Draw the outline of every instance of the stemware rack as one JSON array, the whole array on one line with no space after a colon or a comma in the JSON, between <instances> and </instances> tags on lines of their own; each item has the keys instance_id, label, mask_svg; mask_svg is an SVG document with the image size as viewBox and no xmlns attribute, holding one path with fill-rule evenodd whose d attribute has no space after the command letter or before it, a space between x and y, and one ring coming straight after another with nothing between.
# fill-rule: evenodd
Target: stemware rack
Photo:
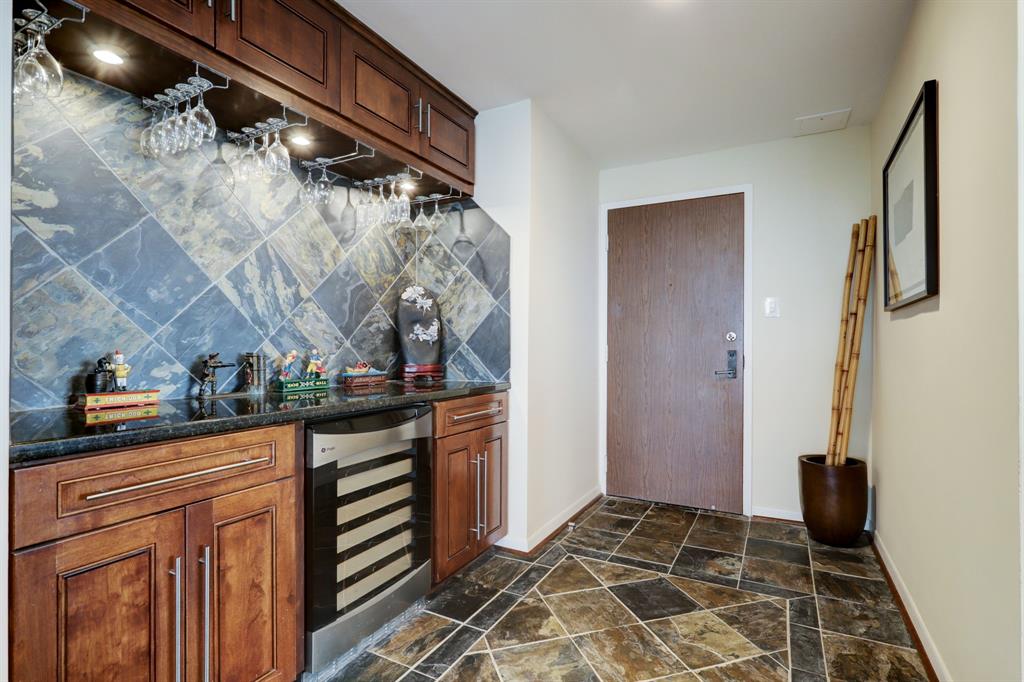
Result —
<instances>
[{"instance_id":1,"label":"stemware rack","mask_svg":"<svg viewBox=\"0 0 1024 682\"><path fill-rule=\"evenodd\" d=\"M263 136L278 133L289 128L307 126L309 121L308 116L300 111L282 103L282 117L272 117L262 121L257 121L251 126L242 127L241 132L227 131L227 138L240 147ZM301 117L301 121L289 119L289 112L297 117Z\"/></svg>"},{"instance_id":2,"label":"stemware rack","mask_svg":"<svg viewBox=\"0 0 1024 682\"><path fill-rule=\"evenodd\" d=\"M74 8L80 12L80 16L59 18L50 14L48 8L39 0L35 0L38 10L25 8L22 12L24 18L15 19L16 29L13 35L14 44L17 51L27 44L28 33L44 35L48 35L66 22L83 24L89 9L72 0L61 0L66 4Z\"/></svg>"},{"instance_id":3,"label":"stemware rack","mask_svg":"<svg viewBox=\"0 0 1024 682\"><path fill-rule=\"evenodd\" d=\"M361 159L375 158L376 153L375 149L357 140L355 151L343 155L332 157L318 157L312 161L301 161L301 167L307 171L324 170L332 166L355 161Z\"/></svg>"},{"instance_id":4,"label":"stemware rack","mask_svg":"<svg viewBox=\"0 0 1024 682\"><path fill-rule=\"evenodd\" d=\"M230 77L193 59L196 73L184 82L178 83L151 97L144 97L141 102L144 107L151 110L175 108L184 102L203 93L216 89L227 89L232 81ZM223 84L216 84L202 75L201 70L223 80Z\"/></svg>"}]
</instances>

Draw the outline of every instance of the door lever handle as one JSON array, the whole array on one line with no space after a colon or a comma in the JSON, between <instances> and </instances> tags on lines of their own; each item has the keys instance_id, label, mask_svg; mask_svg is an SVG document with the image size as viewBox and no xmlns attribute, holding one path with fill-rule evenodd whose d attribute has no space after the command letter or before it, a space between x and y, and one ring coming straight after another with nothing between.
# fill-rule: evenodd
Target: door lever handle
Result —
<instances>
[{"instance_id":1,"label":"door lever handle","mask_svg":"<svg viewBox=\"0 0 1024 682\"><path fill-rule=\"evenodd\" d=\"M737 375L736 370L717 370L714 372L715 376L725 376L731 378L736 378Z\"/></svg>"},{"instance_id":2,"label":"door lever handle","mask_svg":"<svg viewBox=\"0 0 1024 682\"><path fill-rule=\"evenodd\" d=\"M725 377L730 379L734 379L738 377L737 364L737 359L738 353L734 350L729 350L727 353L727 369L714 371L714 375L717 377Z\"/></svg>"}]
</instances>

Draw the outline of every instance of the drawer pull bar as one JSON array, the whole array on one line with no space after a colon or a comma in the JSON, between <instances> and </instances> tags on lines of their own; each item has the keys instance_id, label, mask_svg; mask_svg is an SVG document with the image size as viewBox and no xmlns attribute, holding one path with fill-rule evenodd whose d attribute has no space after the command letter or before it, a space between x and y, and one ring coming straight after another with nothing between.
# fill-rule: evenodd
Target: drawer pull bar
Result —
<instances>
[{"instance_id":1,"label":"drawer pull bar","mask_svg":"<svg viewBox=\"0 0 1024 682\"><path fill-rule=\"evenodd\" d=\"M86 501L102 498L122 493L134 491L164 484L197 477L209 474L270 461L270 456L256 459L246 460L161 479L101 492L90 494L85 497Z\"/></svg>"},{"instance_id":2,"label":"drawer pull bar","mask_svg":"<svg viewBox=\"0 0 1024 682\"><path fill-rule=\"evenodd\" d=\"M452 423L458 423L466 420L500 415L502 410L498 407L466 414L460 415L454 415L450 418Z\"/></svg>"}]
</instances>

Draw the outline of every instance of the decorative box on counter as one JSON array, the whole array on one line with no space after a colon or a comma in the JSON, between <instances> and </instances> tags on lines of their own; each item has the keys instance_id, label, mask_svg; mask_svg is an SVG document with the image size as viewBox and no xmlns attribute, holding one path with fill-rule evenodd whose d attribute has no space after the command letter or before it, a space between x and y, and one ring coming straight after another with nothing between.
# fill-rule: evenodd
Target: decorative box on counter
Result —
<instances>
[{"instance_id":1,"label":"decorative box on counter","mask_svg":"<svg viewBox=\"0 0 1024 682\"><path fill-rule=\"evenodd\" d=\"M341 384L347 389L367 389L382 386L386 384L388 380L388 376L386 372L374 368L364 362L360 362L354 367L346 367L346 371L341 374Z\"/></svg>"},{"instance_id":2,"label":"decorative box on counter","mask_svg":"<svg viewBox=\"0 0 1024 682\"><path fill-rule=\"evenodd\" d=\"M159 417L159 404L153 404L144 406L122 409L116 409L90 410L85 412L85 423L90 426L149 419Z\"/></svg>"},{"instance_id":3,"label":"decorative box on counter","mask_svg":"<svg viewBox=\"0 0 1024 682\"><path fill-rule=\"evenodd\" d=\"M155 405L159 404L159 390L134 390L130 391L121 391L78 394L76 408L89 412L99 410L119 409Z\"/></svg>"}]
</instances>

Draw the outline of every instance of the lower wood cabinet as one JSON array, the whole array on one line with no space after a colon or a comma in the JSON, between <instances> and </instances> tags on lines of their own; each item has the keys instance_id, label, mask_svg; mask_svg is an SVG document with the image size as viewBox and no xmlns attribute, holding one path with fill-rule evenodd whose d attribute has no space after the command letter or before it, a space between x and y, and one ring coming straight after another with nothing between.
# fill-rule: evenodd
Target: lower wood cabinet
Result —
<instances>
[{"instance_id":1,"label":"lower wood cabinet","mask_svg":"<svg viewBox=\"0 0 1024 682\"><path fill-rule=\"evenodd\" d=\"M507 450L508 432L507 423L500 423L437 439L435 445L433 474L434 478L434 524L432 562L434 583L438 583L465 565L504 536L507 531L507 479L508 473Z\"/></svg>"},{"instance_id":2,"label":"lower wood cabinet","mask_svg":"<svg viewBox=\"0 0 1024 682\"><path fill-rule=\"evenodd\" d=\"M250 487L239 477L235 491L23 549L11 555L10 641L11 680L58 680L253 681L295 681L301 666L300 503L298 499L298 475ZM251 433L257 441L268 441L283 459L290 459L296 433L291 426ZM165 447L187 451L196 441L183 441ZM241 436L228 434L221 445L225 448ZM55 472L55 481L77 480ZM206 439L205 450L216 446L215 439ZM28 469L14 471L14 477L26 475ZM117 456L130 457L130 451L120 451ZM81 468L87 459L73 461Z\"/></svg>"}]
</instances>

